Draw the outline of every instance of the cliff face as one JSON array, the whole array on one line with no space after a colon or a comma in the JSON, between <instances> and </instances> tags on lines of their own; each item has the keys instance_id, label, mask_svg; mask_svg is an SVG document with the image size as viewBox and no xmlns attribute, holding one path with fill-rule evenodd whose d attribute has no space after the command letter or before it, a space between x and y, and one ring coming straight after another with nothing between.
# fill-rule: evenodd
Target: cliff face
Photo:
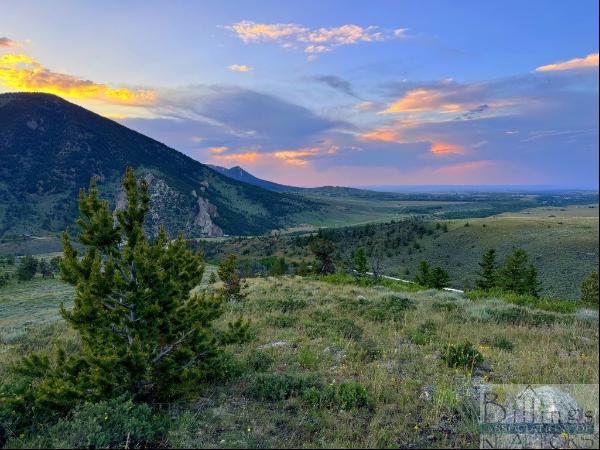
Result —
<instances>
[{"instance_id":1,"label":"cliff face","mask_svg":"<svg viewBox=\"0 0 600 450\"><path fill-rule=\"evenodd\" d=\"M0 235L56 233L71 225L77 214L77 196L80 189L88 186L90 178L96 177L101 196L109 199L114 209L122 202L120 181L127 167L134 167L137 175L146 177L150 187L151 207L147 227L154 234L163 224L171 235L183 233L190 237L217 236L228 234L260 234L293 224L289 218L300 212L321 207L317 203L291 195L276 193L226 177L179 152L119 124L53 95L16 93L0 95Z\"/></svg>"}]
</instances>

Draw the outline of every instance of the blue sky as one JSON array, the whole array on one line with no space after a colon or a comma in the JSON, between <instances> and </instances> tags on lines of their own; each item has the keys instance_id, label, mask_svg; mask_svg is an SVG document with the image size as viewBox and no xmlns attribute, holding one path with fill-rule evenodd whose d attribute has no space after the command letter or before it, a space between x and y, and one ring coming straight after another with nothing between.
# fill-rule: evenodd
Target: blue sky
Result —
<instances>
[{"instance_id":1,"label":"blue sky","mask_svg":"<svg viewBox=\"0 0 600 450\"><path fill-rule=\"evenodd\" d=\"M596 1L454 1L329 1L325 2L237 1L151 1L103 2L101 8L94 2L4 1L0 5L0 91L35 90L55 93L157 139L201 161L227 166L240 165L259 176L280 182L299 185L508 184L535 184L598 187L598 7Z\"/></svg>"}]
</instances>

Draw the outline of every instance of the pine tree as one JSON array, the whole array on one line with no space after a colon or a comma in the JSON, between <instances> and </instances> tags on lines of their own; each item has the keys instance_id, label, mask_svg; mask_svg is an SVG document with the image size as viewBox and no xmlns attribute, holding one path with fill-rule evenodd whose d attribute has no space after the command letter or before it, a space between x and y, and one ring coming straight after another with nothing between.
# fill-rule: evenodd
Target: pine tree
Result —
<instances>
[{"instance_id":1,"label":"pine tree","mask_svg":"<svg viewBox=\"0 0 600 450\"><path fill-rule=\"evenodd\" d=\"M335 248L334 243L324 237L316 237L310 241L310 248L318 261L317 273L326 274L335 273L335 265L333 261L333 255Z\"/></svg>"},{"instance_id":2,"label":"pine tree","mask_svg":"<svg viewBox=\"0 0 600 450\"><path fill-rule=\"evenodd\" d=\"M415 277L415 282L424 287L429 287L430 281L430 267L429 263L425 261L421 261L418 267L416 276Z\"/></svg>"},{"instance_id":3,"label":"pine tree","mask_svg":"<svg viewBox=\"0 0 600 450\"><path fill-rule=\"evenodd\" d=\"M47 413L65 413L79 401L93 401L127 394L139 399L169 400L198 388L206 377L218 374L221 369L222 354L221 346L239 339L247 330L247 324L238 319L226 332L215 329L212 322L222 314L222 298L203 294L189 294L200 283L204 270L203 255L190 252L181 236L172 242L162 229L152 243L144 235L143 224L150 204L146 182L137 183L133 170L128 169L122 182L127 198L127 208L117 212L115 220L107 202L98 198L95 182L91 182L89 192L82 191L79 198L78 241L86 250L81 256L73 246L67 232L63 233L64 257L61 266L62 278L76 287L73 309L61 308L63 317L80 335L81 349L69 356L60 350L54 357L34 355L23 360L18 369L32 381L8 400L20 417L32 417Z\"/></svg>"},{"instance_id":4,"label":"pine tree","mask_svg":"<svg viewBox=\"0 0 600 450\"><path fill-rule=\"evenodd\" d=\"M479 289L488 290L496 287L497 281L497 277L496 270L497 272L496 261L496 253L495 249L488 249L484 254L481 261L479 263L480 269L477 273L480 278L476 281L476 285Z\"/></svg>"},{"instance_id":5,"label":"pine tree","mask_svg":"<svg viewBox=\"0 0 600 450\"><path fill-rule=\"evenodd\" d=\"M541 285L538 279L538 275L537 270L534 266L530 264L527 269L525 275L525 283L524 290L525 288L525 293L538 298L541 290Z\"/></svg>"},{"instance_id":6,"label":"pine tree","mask_svg":"<svg viewBox=\"0 0 600 450\"><path fill-rule=\"evenodd\" d=\"M368 269L368 263L366 255L364 250L361 246L355 253L353 259L353 269L359 276L363 276L367 273Z\"/></svg>"},{"instance_id":7,"label":"pine tree","mask_svg":"<svg viewBox=\"0 0 600 450\"><path fill-rule=\"evenodd\" d=\"M435 288L437 289L441 289L448 286L450 279L449 275L447 271L440 267L436 267L430 272L429 279L429 287Z\"/></svg>"},{"instance_id":8,"label":"pine tree","mask_svg":"<svg viewBox=\"0 0 600 450\"><path fill-rule=\"evenodd\" d=\"M217 271L219 277L223 284L221 291L222 296L228 301L242 301L246 296L244 290L246 286L240 277L236 268L237 257L230 253L219 265Z\"/></svg>"},{"instance_id":9,"label":"pine tree","mask_svg":"<svg viewBox=\"0 0 600 450\"><path fill-rule=\"evenodd\" d=\"M581 299L582 302L588 305L596 306L597 307L599 303L599 290L598 271L593 272L582 282L581 289L582 294Z\"/></svg>"},{"instance_id":10,"label":"pine tree","mask_svg":"<svg viewBox=\"0 0 600 450\"><path fill-rule=\"evenodd\" d=\"M19 264L16 271L17 279L21 281L28 281L33 279L37 271L38 267L38 260L34 257L30 255L26 255L20 259Z\"/></svg>"},{"instance_id":11,"label":"pine tree","mask_svg":"<svg viewBox=\"0 0 600 450\"><path fill-rule=\"evenodd\" d=\"M507 258L503 266L498 271L498 284L503 290L520 294L527 294L532 292L533 288L532 283L537 275L532 272L528 263L528 256L525 250L518 248L514 248L512 252Z\"/></svg>"}]
</instances>

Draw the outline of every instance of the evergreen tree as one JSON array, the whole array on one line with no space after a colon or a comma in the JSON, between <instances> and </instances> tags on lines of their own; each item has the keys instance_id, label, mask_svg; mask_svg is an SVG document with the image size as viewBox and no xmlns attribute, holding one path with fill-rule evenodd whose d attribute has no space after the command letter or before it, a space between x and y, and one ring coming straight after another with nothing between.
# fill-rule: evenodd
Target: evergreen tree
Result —
<instances>
[{"instance_id":1,"label":"evergreen tree","mask_svg":"<svg viewBox=\"0 0 600 450\"><path fill-rule=\"evenodd\" d=\"M429 287L431 274L430 273L430 267L429 263L425 261L421 261L418 267L416 276L415 277L415 282L424 287Z\"/></svg>"},{"instance_id":2,"label":"evergreen tree","mask_svg":"<svg viewBox=\"0 0 600 450\"><path fill-rule=\"evenodd\" d=\"M541 285L538 279L538 275L537 270L531 263L527 269L525 275L525 283L524 290L525 288L525 293L533 296L538 298L541 290Z\"/></svg>"},{"instance_id":3,"label":"evergreen tree","mask_svg":"<svg viewBox=\"0 0 600 450\"><path fill-rule=\"evenodd\" d=\"M244 289L246 287L239 275L236 266L237 257L230 253L219 265L217 271L219 278L224 284L221 292L224 298L228 301L238 301L243 300L246 296Z\"/></svg>"},{"instance_id":4,"label":"evergreen tree","mask_svg":"<svg viewBox=\"0 0 600 450\"><path fill-rule=\"evenodd\" d=\"M525 250L518 248L514 248L512 252L507 258L503 266L498 271L498 279L497 283L503 290L520 294L530 294L536 288L532 285L537 281L537 274L531 270L528 260L528 256Z\"/></svg>"},{"instance_id":5,"label":"evergreen tree","mask_svg":"<svg viewBox=\"0 0 600 450\"><path fill-rule=\"evenodd\" d=\"M38 270L39 272L44 278L53 276L52 275L52 271L49 262L44 259L40 259L38 265Z\"/></svg>"},{"instance_id":6,"label":"evergreen tree","mask_svg":"<svg viewBox=\"0 0 600 450\"><path fill-rule=\"evenodd\" d=\"M51 259L49 263L51 272L54 274L54 273L58 273L60 270L60 266L62 259L60 256L56 256Z\"/></svg>"},{"instance_id":7,"label":"evergreen tree","mask_svg":"<svg viewBox=\"0 0 600 450\"><path fill-rule=\"evenodd\" d=\"M582 282L581 289L582 294L581 299L582 302L588 305L596 306L597 307L599 303L599 287L598 272L594 271Z\"/></svg>"},{"instance_id":8,"label":"evergreen tree","mask_svg":"<svg viewBox=\"0 0 600 450\"><path fill-rule=\"evenodd\" d=\"M37 271L38 265L38 260L30 255L26 255L20 259L19 264L16 271L17 279L21 281L28 281L33 279Z\"/></svg>"},{"instance_id":9,"label":"evergreen tree","mask_svg":"<svg viewBox=\"0 0 600 450\"><path fill-rule=\"evenodd\" d=\"M353 259L353 268L359 276L363 276L367 273L368 269L368 263L366 255L364 250L361 246L355 253Z\"/></svg>"},{"instance_id":10,"label":"evergreen tree","mask_svg":"<svg viewBox=\"0 0 600 450\"><path fill-rule=\"evenodd\" d=\"M496 270L497 272L496 261L496 253L495 249L488 249L483 255L479 265L481 269L477 273L479 278L476 282L476 286L480 289L488 290L496 287L497 281L497 277Z\"/></svg>"},{"instance_id":11,"label":"evergreen tree","mask_svg":"<svg viewBox=\"0 0 600 450\"><path fill-rule=\"evenodd\" d=\"M433 288L440 289L448 286L450 279L449 275L447 271L440 267L435 267L430 273L429 278L429 282L428 286Z\"/></svg>"},{"instance_id":12,"label":"evergreen tree","mask_svg":"<svg viewBox=\"0 0 600 450\"><path fill-rule=\"evenodd\" d=\"M61 308L63 317L80 335L81 349L69 355L60 350L54 359L43 355L33 355L24 359L17 369L32 382L17 388L13 395L2 399L14 408L15 417L38 419L45 414L64 414L80 401L94 401L126 394L138 399L168 400L190 392L199 387L203 380L220 372L222 357L221 346L242 338L248 326L239 319L224 332L214 328L213 323L222 313L222 298L203 294L189 294L200 283L204 270L202 254L191 254L181 236L172 242L162 228L154 242L149 242L144 233L143 226L149 203L148 188L145 182L138 183L132 169L128 169L123 181L128 207L117 212L115 220L107 202L98 198L95 182L91 182L89 192L81 191L79 199L78 240L86 250L81 256L74 247L67 232L63 233L64 257L61 266L63 279L75 286L75 300L72 309Z\"/></svg>"},{"instance_id":13,"label":"evergreen tree","mask_svg":"<svg viewBox=\"0 0 600 450\"><path fill-rule=\"evenodd\" d=\"M300 276L305 276L309 274L310 270L306 261L302 260L297 267L295 273Z\"/></svg>"},{"instance_id":14,"label":"evergreen tree","mask_svg":"<svg viewBox=\"0 0 600 450\"><path fill-rule=\"evenodd\" d=\"M273 276L285 275L287 273L288 269L288 264L286 263L284 258L278 258L270 269L269 274Z\"/></svg>"},{"instance_id":15,"label":"evergreen tree","mask_svg":"<svg viewBox=\"0 0 600 450\"><path fill-rule=\"evenodd\" d=\"M335 273L335 265L333 261L333 254L335 250L335 246L330 240L323 237L318 237L310 240L310 248L318 261L317 273L326 274Z\"/></svg>"},{"instance_id":16,"label":"evergreen tree","mask_svg":"<svg viewBox=\"0 0 600 450\"><path fill-rule=\"evenodd\" d=\"M209 276L208 282L209 284L213 284L217 282L218 280L216 275L215 272L211 272Z\"/></svg>"}]
</instances>

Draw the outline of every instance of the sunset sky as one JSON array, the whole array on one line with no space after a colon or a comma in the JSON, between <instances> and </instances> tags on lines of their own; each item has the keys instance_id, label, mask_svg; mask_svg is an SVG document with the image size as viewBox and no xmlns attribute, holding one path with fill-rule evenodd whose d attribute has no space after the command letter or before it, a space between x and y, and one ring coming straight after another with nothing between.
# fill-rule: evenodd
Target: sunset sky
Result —
<instances>
[{"instance_id":1,"label":"sunset sky","mask_svg":"<svg viewBox=\"0 0 600 450\"><path fill-rule=\"evenodd\" d=\"M64 1L0 0L0 91L42 91L56 94L150 136L203 162L230 167L238 164L259 177L294 185L381 185L438 184L545 185L598 188L598 1L325 1L101 1Z\"/></svg>"}]
</instances>

